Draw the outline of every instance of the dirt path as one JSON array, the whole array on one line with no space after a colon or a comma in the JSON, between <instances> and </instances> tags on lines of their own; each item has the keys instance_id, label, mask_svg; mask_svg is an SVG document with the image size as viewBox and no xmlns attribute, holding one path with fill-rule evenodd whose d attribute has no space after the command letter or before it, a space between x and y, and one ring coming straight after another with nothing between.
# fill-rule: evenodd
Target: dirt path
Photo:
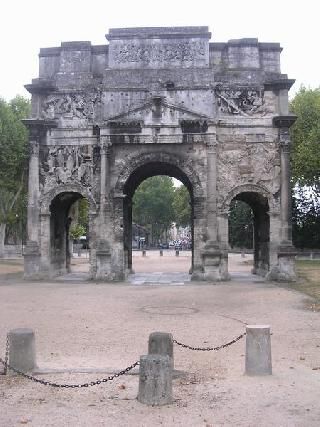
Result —
<instances>
[{"instance_id":1,"label":"dirt path","mask_svg":"<svg viewBox=\"0 0 320 427\"><path fill-rule=\"evenodd\" d=\"M243 375L244 369L245 339L219 352L193 352L175 347L175 367L186 372L185 377L174 380L174 403L160 408L141 405L136 400L139 378L135 375L122 377L112 383L87 389L67 390L53 389L35 384L19 378L0 376L0 426L8 427L26 424L34 427L55 426L236 426L271 426L318 427L320 416L320 371L313 368L320 368L320 314L310 310L305 296L291 290L264 283L225 283L216 285L191 283L183 286L149 286L141 285L49 282L41 283L0 281L0 355L4 354L6 332L17 327L32 327L36 332L37 361L40 368L105 368L109 372L122 369L139 359L140 355L146 354L149 333L155 331L171 332L176 339L197 346L219 345L242 333L246 324L272 324L273 375L266 377L247 377ZM107 374L64 374L44 375L56 382L85 382Z\"/></svg>"}]
</instances>

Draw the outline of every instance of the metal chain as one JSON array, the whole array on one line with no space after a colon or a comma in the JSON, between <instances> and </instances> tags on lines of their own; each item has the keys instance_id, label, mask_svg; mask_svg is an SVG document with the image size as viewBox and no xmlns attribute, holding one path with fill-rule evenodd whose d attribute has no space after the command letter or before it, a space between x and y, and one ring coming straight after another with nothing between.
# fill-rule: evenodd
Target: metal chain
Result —
<instances>
[{"instance_id":1,"label":"metal chain","mask_svg":"<svg viewBox=\"0 0 320 427\"><path fill-rule=\"evenodd\" d=\"M198 351L217 351L219 350L227 347L230 346L238 341L243 338L246 334L247 333L244 333L235 338L231 341L225 344L215 347L193 347L186 344L181 343L174 339L173 338L173 343L177 344L177 345L187 349Z\"/></svg>"},{"instance_id":2,"label":"metal chain","mask_svg":"<svg viewBox=\"0 0 320 427\"><path fill-rule=\"evenodd\" d=\"M78 384L60 384L48 381L42 380L44 379L39 379L31 375L29 375L14 368L1 358L0 357L0 362L7 368L27 379L40 384L57 388L80 388L89 387L97 385L111 381L116 378L121 376L132 370L132 369L140 364L139 360L128 367L113 375L101 379L86 383Z\"/></svg>"}]
</instances>

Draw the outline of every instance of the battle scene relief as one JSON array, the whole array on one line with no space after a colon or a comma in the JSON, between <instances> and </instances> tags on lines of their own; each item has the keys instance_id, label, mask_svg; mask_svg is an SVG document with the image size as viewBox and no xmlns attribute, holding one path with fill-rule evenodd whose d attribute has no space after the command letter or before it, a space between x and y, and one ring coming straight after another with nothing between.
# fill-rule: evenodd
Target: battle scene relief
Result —
<instances>
[{"instance_id":1,"label":"battle scene relief","mask_svg":"<svg viewBox=\"0 0 320 427\"><path fill-rule=\"evenodd\" d=\"M276 195L280 189L280 160L276 143L253 144L249 143L238 145L230 145L223 150L219 150L218 161L218 187L221 200L231 192L235 187L246 184L254 184L266 189L272 194Z\"/></svg>"},{"instance_id":2,"label":"battle scene relief","mask_svg":"<svg viewBox=\"0 0 320 427\"><path fill-rule=\"evenodd\" d=\"M97 160L98 156L97 147L87 146L55 146L51 147L44 147L41 153L40 178L40 183L41 191L44 193L57 186L67 184L76 183L91 190L96 181Z\"/></svg>"},{"instance_id":3,"label":"battle scene relief","mask_svg":"<svg viewBox=\"0 0 320 427\"><path fill-rule=\"evenodd\" d=\"M46 97L43 102L41 114L42 118L49 119L54 119L62 117L73 119L71 118L86 119L91 122L96 117L97 111L97 106L99 106L101 102L101 92L97 91L91 91L93 92L79 93L70 93L52 94Z\"/></svg>"}]
</instances>

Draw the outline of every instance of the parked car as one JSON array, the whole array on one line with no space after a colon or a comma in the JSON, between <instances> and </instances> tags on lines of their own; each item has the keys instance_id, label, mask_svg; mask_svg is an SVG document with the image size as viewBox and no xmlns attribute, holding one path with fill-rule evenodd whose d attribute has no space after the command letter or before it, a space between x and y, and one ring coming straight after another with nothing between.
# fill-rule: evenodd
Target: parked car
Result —
<instances>
[{"instance_id":1,"label":"parked car","mask_svg":"<svg viewBox=\"0 0 320 427\"><path fill-rule=\"evenodd\" d=\"M167 243L160 243L159 246L160 249L169 249L169 244Z\"/></svg>"}]
</instances>

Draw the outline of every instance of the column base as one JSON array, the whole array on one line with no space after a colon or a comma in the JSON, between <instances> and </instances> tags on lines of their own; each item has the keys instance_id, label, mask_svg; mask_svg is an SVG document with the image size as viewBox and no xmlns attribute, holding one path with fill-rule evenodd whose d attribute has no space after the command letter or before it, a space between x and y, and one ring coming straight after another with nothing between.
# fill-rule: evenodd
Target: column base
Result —
<instances>
[{"instance_id":1,"label":"column base","mask_svg":"<svg viewBox=\"0 0 320 427\"><path fill-rule=\"evenodd\" d=\"M27 241L26 245L24 249L24 279L37 279L41 278L41 260L40 249L38 243L34 241Z\"/></svg>"},{"instance_id":2,"label":"column base","mask_svg":"<svg viewBox=\"0 0 320 427\"><path fill-rule=\"evenodd\" d=\"M113 280L111 265L111 251L109 242L105 240L99 240L97 244L96 259L96 266L95 279L101 281L109 281Z\"/></svg>"},{"instance_id":3,"label":"column base","mask_svg":"<svg viewBox=\"0 0 320 427\"><path fill-rule=\"evenodd\" d=\"M278 252L278 264L274 266L271 266L270 270L266 276L266 279L275 281L284 282L293 282L297 280L295 265L295 260L296 252L294 247L290 244L280 245Z\"/></svg>"},{"instance_id":4,"label":"column base","mask_svg":"<svg viewBox=\"0 0 320 427\"><path fill-rule=\"evenodd\" d=\"M202 271L194 271L192 275L192 280L215 281L224 281L229 280L230 277L228 273L227 266L227 252L222 250L217 242L209 241L206 245L204 249L201 253L203 264Z\"/></svg>"}]
</instances>

